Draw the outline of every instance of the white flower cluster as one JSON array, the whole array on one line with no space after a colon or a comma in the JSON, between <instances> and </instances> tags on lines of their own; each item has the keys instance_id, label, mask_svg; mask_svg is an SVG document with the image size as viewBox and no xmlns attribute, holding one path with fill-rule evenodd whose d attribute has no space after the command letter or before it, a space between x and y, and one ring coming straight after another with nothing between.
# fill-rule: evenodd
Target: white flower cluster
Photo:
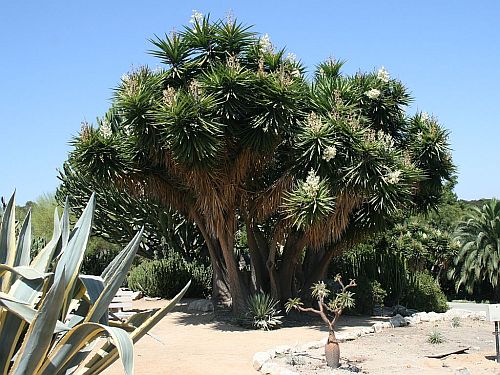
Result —
<instances>
[{"instance_id":1,"label":"white flower cluster","mask_svg":"<svg viewBox=\"0 0 500 375\"><path fill-rule=\"evenodd\" d=\"M121 76L121 80L125 83L129 82L130 80L130 75L126 73Z\"/></svg>"},{"instance_id":2,"label":"white flower cluster","mask_svg":"<svg viewBox=\"0 0 500 375\"><path fill-rule=\"evenodd\" d=\"M305 182L303 184L303 188L306 194L309 198L315 198L319 190L320 186L320 177L316 175L315 171L311 169L309 172Z\"/></svg>"},{"instance_id":3,"label":"white flower cluster","mask_svg":"<svg viewBox=\"0 0 500 375\"><path fill-rule=\"evenodd\" d=\"M203 14L200 12L196 10L191 11L193 12L190 19L189 23L193 24L200 23L203 19Z\"/></svg>"},{"instance_id":4,"label":"white flower cluster","mask_svg":"<svg viewBox=\"0 0 500 375\"><path fill-rule=\"evenodd\" d=\"M112 131L111 127L109 123L106 119L103 119L99 127L99 131L102 136L106 139L112 136Z\"/></svg>"},{"instance_id":5,"label":"white flower cluster","mask_svg":"<svg viewBox=\"0 0 500 375\"><path fill-rule=\"evenodd\" d=\"M173 103L175 99L175 95L176 93L174 88L169 86L167 88L163 90L162 95L163 93L163 101L167 106L171 106Z\"/></svg>"},{"instance_id":6,"label":"white flower cluster","mask_svg":"<svg viewBox=\"0 0 500 375\"><path fill-rule=\"evenodd\" d=\"M323 152L323 154L322 159L323 159L327 162L328 162L336 156L337 151L335 146L328 146Z\"/></svg>"},{"instance_id":7,"label":"white flower cluster","mask_svg":"<svg viewBox=\"0 0 500 375\"><path fill-rule=\"evenodd\" d=\"M382 66L378 71L377 76L377 78L386 83L389 82L390 76L390 75L386 69Z\"/></svg>"},{"instance_id":8,"label":"white flower cluster","mask_svg":"<svg viewBox=\"0 0 500 375\"><path fill-rule=\"evenodd\" d=\"M201 93L201 87L199 83L196 79L194 79L190 82L189 87L189 92L196 98L198 98Z\"/></svg>"},{"instance_id":9,"label":"white flower cluster","mask_svg":"<svg viewBox=\"0 0 500 375\"><path fill-rule=\"evenodd\" d=\"M296 62L297 60L297 56L293 53L288 53L285 59L288 62L292 64Z\"/></svg>"},{"instance_id":10,"label":"white flower cluster","mask_svg":"<svg viewBox=\"0 0 500 375\"><path fill-rule=\"evenodd\" d=\"M393 137L389 134L386 133L381 130L380 129L377 133L377 140L387 149L392 149L394 146L394 141Z\"/></svg>"},{"instance_id":11,"label":"white flower cluster","mask_svg":"<svg viewBox=\"0 0 500 375\"><path fill-rule=\"evenodd\" d=\"M428 121L430 118L429 114L426 112L422 112L421 115L421 119L424 121Z\"/></svg>"},{"instance_id":12,"label":"white flower cluster","mask_svg":"<svg viewBox=\"0 0 500 375\"><path fill-rule=\"evenodd\" d=\"M124 126L124 131L127 136L131 136L133 131L133 129L131 125L129 124L125 125Z\"/></svg>"},{"instance_id":13,"label":"white flower cluster","mask_svg":"<svg viewBox=\"0 0 500 375\"><path fill-rule=\"evenodd\" d=\"M321 119L316 113L312 112L307 116L307 126L311 129L316 133L320 131L322 127L322 124Z\"/></svg>"},{"instance_id":14,"label":"white flower cluster","mask_svg":"<svg viewBox=\"0 0 500 375\"><path fill-rule=\"evenodd\" d=\"M270 39L269 35L266 32L266 34L262 36L259 40L259 46L262 52L267 53L272 53L274 49L274 48Z\"/></svg>"},{"instance_id":15,"label":"white flower cluster","mask_svg":"<svg viewBox=\"0 0 500 375\"><path fill-rule=\"evenodd\" d=\"M397 184L400 180L401 172L400 170L396 170L396 171L389 172L386 177L386 182L390 184Z\"/></svg>"},{"instance_id":16,"label":"white flower cluster","mask_svg":"<svg viewBox=\"0 0 500 375\"><path fill-rule=\"evenodd\" d=\"M376 89L373 89L366 91L364 94L369 98L373 100L373 99L377 99L380 95L381 94L380 90Z\"/></svg>"}]
</instances>

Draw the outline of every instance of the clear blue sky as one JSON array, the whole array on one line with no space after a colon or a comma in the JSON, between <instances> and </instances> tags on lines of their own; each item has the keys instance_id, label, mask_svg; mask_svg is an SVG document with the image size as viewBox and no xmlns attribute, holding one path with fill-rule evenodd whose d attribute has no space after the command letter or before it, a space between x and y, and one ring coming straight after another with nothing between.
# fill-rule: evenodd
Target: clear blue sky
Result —
<instances>
[{"instance_id":1,"label":"clear blue sky","mask_svg":"<svg viewBox=\"0 0 500 375\"><path fill-rule=\"evenodd\" d=\"M411 111L422 110L436 115L442 124L450 130L454 159L458 167L459 181L456 191L459 197L465 199L500 196L500 150L497 131L500 115L500 1L486 0L478 2L461 0L393 1L352 0L338 1L234 1L224 0L202 1L33 1L2 1L0 12L0 195L8 196L16 187L18 203L33 200L43 193L55 191L58 183L56 176L70 148L68 142L79 131L81 120L92 122L106 111L112 91L122 74L134 66L158 63L145 52L150 48L148 38L180 28L188 22L193 9L222 18L230 10L242 22L255 25L257 31L269 34L275 46L285 46L294 53L311 69L319 62L331 56L347 60L344 71L348 73L377 69L383 65L393 76L402 80L410 89L415 100Z\"/></svg>"}]
</instances>

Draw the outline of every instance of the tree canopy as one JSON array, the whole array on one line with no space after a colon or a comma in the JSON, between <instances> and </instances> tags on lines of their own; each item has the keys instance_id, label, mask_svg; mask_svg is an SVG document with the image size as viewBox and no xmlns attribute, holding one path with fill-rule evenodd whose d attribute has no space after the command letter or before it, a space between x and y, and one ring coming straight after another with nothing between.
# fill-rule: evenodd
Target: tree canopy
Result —
<instances>
[{"instance_id":1,"label":"tree canopy","mask_svg":"<svg viewBox=\"0 0 500 375\"><path fill-rule=\"evenodd\" d=\"M411 99L406 87L382 68L378 71L348 75L341 73L342 61L330 59L319 64L311 75L295 56L273 45L268 35L261 35L232 19L211 21L209 17L196 14L184 30L152 39L152 53L164 66L153 70L144 66L125 74L116 88L110 111L94 125L84 124L73 145L66 167L71 173L132 196L152 198L167 210L172 209L197 225L208 247L215 277L215 292L231 297L235 311L242 310L248 292L263 290L284 301L324 277L332 256L381 228L393 214L426 211L438 202L443 190L443 182L451 178L454 169L445 131L433 117L421 112L409 117L404 111ZM247 261L235 254L235 234L243 228L247 232Z\"/></svg>"}]
</instances>

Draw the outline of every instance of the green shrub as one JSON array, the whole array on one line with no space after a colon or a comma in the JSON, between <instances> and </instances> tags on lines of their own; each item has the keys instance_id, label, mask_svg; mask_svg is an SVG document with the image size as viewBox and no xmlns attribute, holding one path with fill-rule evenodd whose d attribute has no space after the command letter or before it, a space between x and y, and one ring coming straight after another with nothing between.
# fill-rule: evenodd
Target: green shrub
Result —
<instances>
[{"instance_id":1,"label":"green shrub","mask_svg":"<svg viewBox=\"0 0 500 375\"><path fill-rule=\"evenodd\" d=\"M404 300L405 305L412 308L423 311L445 312L448 308L446 297L432 276L424 272L417 272L413 280L409 283Z\"/></svg>"},{"instance_id":2,"label":"green shrub","mask_svg":"<svg viewBox=\"0 0 500 375\"><path fill-rule=\"evenodd\" d=\"M95 249L85 254L84 260L83 260L81 272L87 275L101 275L104 270L108 265L116 256L120 252L114 249Z\"/></svg>"},{"instance_id":3,"label":"green shrub","mask_svg":"<svg viewBox=\"0 0 500 375\"><path fill-rule=\"evenodd\" d=\"M185 285L190 280L192 280L191 286L185 297L206 297L211 293L212 275L212 271L210 267L194 262L189 263L185 260L178 253L170 252L167 258L158 260L146 261L132 269L128 277L128 286L133 290L139 290L148 296L155 297L170 298L174 296L181 286Z\"/></svg>"},{"instance_id":4,"label":"green shrub","mask_svg":"<svg viewBox=\"0 0 500 375\"><path fill-rule=\"evenodd\" d=\"M362 314L373 314L374 308L377 304L383 306L387 293L379 281L375 280L370 280L363 276L357 283L356 293L354 295L355 305L354 312Z\"/></svg>"},{"instance_id":5,"label":"green shrub","mask_svg":"<svg viewBox=\"0 0 500 375\"><path fill-rule=\"evenodd\" d=\"M277 328L282 324L281 320L282 316L278 315L281 311L276 309L278 302L269 295L265 293L258 293L253 295L248 299L247 304L248 311L246 315L248 321L250 321L252 326L257 329L265 330L269 330Z\"/></svg>"}]
</instances>

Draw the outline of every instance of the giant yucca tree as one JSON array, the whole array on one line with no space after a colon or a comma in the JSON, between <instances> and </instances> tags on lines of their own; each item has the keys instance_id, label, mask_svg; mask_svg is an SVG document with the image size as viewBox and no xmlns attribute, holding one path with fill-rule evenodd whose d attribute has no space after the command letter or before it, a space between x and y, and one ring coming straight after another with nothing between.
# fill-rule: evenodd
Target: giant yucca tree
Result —
<instances>
[{"instance_id":1,"label":"giant yucca tree","mask_svg":"<svg viewBox=\"0 0 500 375\"><path fill-rule=\"evenodd\" d=\"M461 286L465 287L466 291L472 294L476 284L485 281L493 287L495 300L500 301L500 202L493 198L481 208L473 207L471 212L467 215L465 219L458 224L455 235L456 240L460 246L460 250L455 259L455 266L449 271L449 276L455 280L457 291Z\"/></svg>"},{"instance_id":2,"label":"giant yucca tree","mask_svg":"<svg viewBox=\"0 0 500 375\"><path fill-rule=\"evenodd\" d=\"M403 109L411 100L404 86L385 71L347 76L340 73L342 62L329 60L319 64L311 80L306 77L304 66L291 55L273 46L267 35L261 36L233 20L211 22L210 18L197 15L190 26L179 32L153 39L153 54L165 65L163 69L140 68L123 76L116 90L111 110L94 128L86 124L75 141L67 164L83 177L88 176L132 194L153 197L166 207L171 207L196 223L208 246L216 280L229 286L235 312L244 308L248 290L264 290L283 301L323 278L332 256L384 225L387 218L397 211L425 210L434 205L440 196L443 180L449 178L453 170L446 132L431 118L421 113L408 118ZM246 231L250 264L244 267L235 255L235 233L243 227Z\"/></svg>"}]
</instances>

